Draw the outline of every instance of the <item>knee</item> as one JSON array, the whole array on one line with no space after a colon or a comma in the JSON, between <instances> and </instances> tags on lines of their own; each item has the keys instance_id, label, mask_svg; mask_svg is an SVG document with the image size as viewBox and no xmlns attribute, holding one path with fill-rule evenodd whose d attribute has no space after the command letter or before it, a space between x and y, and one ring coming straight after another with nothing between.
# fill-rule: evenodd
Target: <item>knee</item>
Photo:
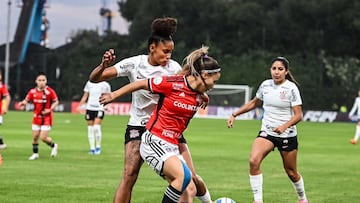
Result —
<instances>
[{"instance_id":1,"label":"knee","mask_svg":"<svg viewBox=\"0 0 360 203\"><path fill-rule=\"evenodd\" d=\"M188 196L193 198L194 197L195 197L197 189L196 191L196 187L193 181L190 181L185 190L184 193L187 193Z\"/></svg>"},{"instance_id":2,"label":"knee","mask_svg":"<svg viewBox=\"0 0 360 203\"><path fill-rule=\"evenodd\" d=\"M258 169L260 164L260 161L255 157L250 157L249 162L250 168L253 169Z\"/></svg>"},{"instance_id":3,"label":"knee","mask_svg":"<svg viewBox=\"0 0 360 203\"><path fill-rule=\"evenodd\" d=\"M289 178L289 180L290 178L292 182L297 182L300 178L300 176L298 172L294 170L288 169L286 169L286 172Z\"/></svg>"}]
</instances>

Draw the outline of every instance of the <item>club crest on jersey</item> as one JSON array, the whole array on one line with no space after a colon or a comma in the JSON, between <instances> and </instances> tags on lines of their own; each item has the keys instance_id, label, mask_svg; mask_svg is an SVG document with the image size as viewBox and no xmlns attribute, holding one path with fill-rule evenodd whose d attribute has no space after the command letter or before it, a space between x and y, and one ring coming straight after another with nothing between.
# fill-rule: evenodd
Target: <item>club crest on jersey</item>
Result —
<instances>
[{"instance_id":1,"label":"club crest on jersey","mask_svg":"<svg viewBox=\"0 0 360 203\"><path fill-rule=\"evenodd\" d=\"M283 100L286 98L286 91L280 91L280 99Z\"/></svg>"},{"instance_id":2,"label":"club crest on jersey","mask_svg":"<svg viewBox=\"0 0 360 203\"><path fill-rule=\"evenodd\" d=\"M162 81L163 80L162 77L156 77L156 79L155 77L153 81L155 85L159 85Z\"/></svg>"}]
</instances>

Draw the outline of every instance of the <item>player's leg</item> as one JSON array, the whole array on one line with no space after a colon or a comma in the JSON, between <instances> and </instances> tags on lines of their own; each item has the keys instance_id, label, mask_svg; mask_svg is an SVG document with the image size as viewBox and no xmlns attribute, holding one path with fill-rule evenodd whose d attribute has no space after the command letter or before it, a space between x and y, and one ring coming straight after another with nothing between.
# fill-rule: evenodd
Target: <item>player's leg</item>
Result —
<instances>
[{"instance_id":1,"label":"player's leg","mask_svg":"<svg viewBox=\"0 0 360 203\"><path fill-rule=\"evenodd\" d=\"M297 169L297 152L298 152L297 148L298 144L296 136L292 138L288 138L288 147L286 151L280 151L281 156L283 161L283 166L287 174L290 179L293 186L298 196L299 202L302 203L307 203L307 198L305 192L304 182L302 177L299 173Z\"/></svg>"},{"instance_id":2,"label":"player's leg","mask_svg":"<svg viewBox=\"0 0 360 203\"><path fill-rule=\"evenodd\" d=\"M163 172L165 176L169 183L169 186L167 187L162 200L163 203L171 203L186 202L181 200L180 199L181 194L185 192L186 189L191 181L191 172L190 170L184 161L180 160L177 156L173 155L166 159L164 163ZM192 202L191 199L190 201L186 201L188 202Z\"/></svg>"},{"instance_id":3,"label":"player's leg","mask_svg":"<svg viewBox=\"0 0 360 203\"><path fill-rule=\"evenodd\" d=\"M51 157L55 157L57 156L58 144L54 142L52 138L49 135L50 130L51 132L51 126L49 125L43 125L42 127L41 125L40 135L40 139L50 147L51 147Z\"/></svg>"},{"instance_id":4,"label":"player's leg","mask_svg":"<svg viewBox=\"0 0 360 203\"><path fill-rule=\"evenodd\" d=\"M353 139L352 139L349 141L353 144L357 144L358 141L360 137L360 121L359 121L356 126L355 134Z\"/></svg>"},{"instance_id":5,"label":"player's leg","mask_svg":"<svg viewBox=\"0 0 360 203\"><path fill-rule=\"evenodd\" d=\"M102 121L104 117L104 111L98 111L96 116L94 120L94 131L96 147L95 154L100 154L101 152L101 148L102 134L101 127Z\"/></svg>"},{"instance_id":6,"label":"player's leg","mask_svg":"<svg viewBox=\"0 0 360 203\"><path fill-rule=\"evenodd\" d=\"M205 183L201 177L196 173L195 169L190 152L185 140L179 140L179 149L180 153L183 157L186 162L192 173L192 182L194 183L195 187L195 192L190 183L184 194L182 195L181 200L186 199L186 196L191 196L189 197L193 199L195 196L203 203L207 203L212 202L210 193L207 188Z\"/></svg>"},{"instance_id":7,"label":"player's leg","mask_svg":"<svg viewBox=\"0 0 360 203\"><path fill-rule=\"evenodd\" d=\"M269 140L265 139L261 137L257 137L254 142L251 150L249 162L250 168L250 173L249 175L251 188L253 192L254 200L254 202L258 203L262 203L263 201L263 175L260 168L262 160L273 150L274 146L274 144Z\"/></svg>"},{"instance_id":8,"label":"player's leg","mask_svg":"<svg viewBox=\"0 0 360 203\"><path fill-rule=\"evenodd\" d=\"M114 199L113 203L129 203L131 199L132 191L134 185L138 177L139 172L142 165L143 161L140 155L139 148L140 150L141 136L144 131L145 131L145 127L128 126L126 130L125 137L125 146L124 167L121 181L115 193Z\"/></svg>"},{"instance_id":9,"label":"player's leg","mask_svg":"<svg viewBox=\"0 0 360 203\"><path fill-rule=\"evenodd\" d=\"M6 145L3 140L2 136L0 134L0 150L6 149Z\"/></svg>"},{"instance_id":10,"label":"player's leg","mask_svg":"<svg viewBox=\"0 0 360 203\"><path fill-rule=\"evenodd\" d=\"M142 141L140 147L140 152L141 156L154 171L159 175L167 180L169 184L165 191L163 196L162 203L178 203L181 195L185 190L191 181L191 172L185 162L183 158L180 154L178 145L173 144L166 141L154 135L147 131L142 136Z\"/></svg>"},{"instance_id":11,"label":"player's leg","mask_svg":"<svg viewBox=\"0 0 360 203\"><path fill-rule=\"evenodd\" d=\"M39 154L38 150L39 152L38 145L39 145L38 141L40 133L40 127L42 126L34 124L32 126L32 149L33 153L29 158L29 160L35 160L39 158Z\"/></svg>"},{"instance_id":12,"label":"player's leg","mask_svg":"<svg viewBox=\"0 0 360 203\"><path fill-rule=\"evenodd\" d=\"M93 111L87 110L86 111L85 115L85 119L87 122L87 131L89 147L89 154L91 155L95 154L95 143L94 126L94 120L95 118L93 113L90 113Z\"/></svg>"}]
</instances>

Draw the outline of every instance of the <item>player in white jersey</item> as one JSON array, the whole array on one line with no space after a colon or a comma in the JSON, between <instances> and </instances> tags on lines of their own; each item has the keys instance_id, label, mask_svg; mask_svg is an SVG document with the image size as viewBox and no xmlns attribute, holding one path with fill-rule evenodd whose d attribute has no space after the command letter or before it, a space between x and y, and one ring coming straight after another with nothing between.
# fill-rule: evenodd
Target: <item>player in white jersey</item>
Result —
<instances>
[{"instance_id":1,"label":"player in white jersey","mask_svg":"<svg viewBox=\"0 0 360 203\"><path fill-rule=\"evenodd\" d=\"M302 120L302 100L296 82L289 69L289 61L284 57L277 57L272 60L270 71L272 79L264 80L258 89L255 97L237 110L231 115L227 122L228 127L232 129L236 116L247 112L263 104L264 112L261 129L252 146L250 158L250 183L254 196L254 203L263 203L263 197L262 188L263 182L263 175L260 166L264 158L276 147L280 152L283 162L283 166L288 176L289 177L298 196L299 203L308 203L305 191L304 182L302 177L297 170L297 153L298 145L296 124Z\"/></svg>"},{"instance_id":2,"label":"player in white jersey","mask_svg":"<svg viewBox=\"0 0 360 203\"><path fill-rule=\"evenodd\" d=\"M115 60L114 50L110 49L104 53L101 64L93 70L90 76L90 81L97 82L125 76L132 82L152 77L167 75L172 75L177 73L181 70L181 66L175 61L171 59L171 55L174 48L174 43L171 36L176 32L177 24L177 20L169 17L155 19L151 26L152 32L148 40L148 55L140 55L124 59L112 66L111 65ZM124 168L121 181L114 196L114 202L119 203L130 202L132 189L137 179L141 167L143 163L139 152L141 140L141 136L146 130L145 126L149 119L152 111L157 101L157 96L149 93L149 91L141 90L132 93L132 103L130 113L130 117L125 134L125 153ZM201 178L196 174L188 147L185 139L181 139L179 145L180 152L191 170L193 182L190 183L181 199L181 202L192 202L195 195L204 203L211 202L211 197L209 192Z\"/></svg>"},{"instance_id":3,"label":"player in white jersey","mask_svg":"<svg viewBox=\"0 0 360 203\"><path fill-rule=\"evenodd\" d=\"M78 110L82 110L82 108L86 105L85 119L88 125L88 139L90 147L89 154L94 155L99 155L101 152L101 144L102 136L101 125L105 115L105 111L104 106L99 103L99 98L102 93L106 93L111 92L111 87L108 82L104 81L98 83L94 83L87 81L84 89L84 93L80 101L79 108Z\"/></svg>"},{"instance_id":4,"label":"player in white jersey","mask_svg":"<svg viewBox=\"0 0 360 203\"><path fill-rule=\"evenodd\" d=\"M358 96L355 100L351 110L349 114L349 118L352 119L353 119L353 116L356 115L357 119L356 131L355 132L354 138L350 140L350 143L355 144L357 144L358 140L360 136L360 88L358 91Z\"/></svg>"}]
</instances>

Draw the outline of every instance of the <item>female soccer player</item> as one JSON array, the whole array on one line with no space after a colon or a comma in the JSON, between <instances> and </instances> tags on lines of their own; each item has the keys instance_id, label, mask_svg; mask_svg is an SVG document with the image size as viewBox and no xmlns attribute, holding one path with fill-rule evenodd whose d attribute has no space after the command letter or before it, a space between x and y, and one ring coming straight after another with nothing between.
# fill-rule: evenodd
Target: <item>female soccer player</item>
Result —
<instances>
[{"instance_id":1,"label":"female soccer player","mask_svg":"<svg viewBox=\"0 0 360 203\"><path fill-rule=\"evenodd\" d=\"M165 17L156 19L152 22L151 29L151 34L148 40L148 55L140 55L124 59L112 66L109 65L115 61L115 54L113 49L106 51L103 56L101 64L93 70L90 76L90 81L97 82L108 80L118 77L128 77L129 81L132 82L152 77L167 75L173 75L177 73L181 70L181 66L175 61L170 58L174 49L174 42L172 38L176 31L177 27L177 20L174 18ZM143 163L139 151L141 139L141 135L145 132L145 124L149 121L150 115L154 107L158 100L158 96L150 93L144 90L140 90L132 93L132 102L130 112L130 117L125 134L125 154L124 167L121 181L115 194L114 203L119 203L130 202L132 189L137 179L141 167ZM188 188L188 196L195 196L194 191L201 202L206 203L211 202L211 196L205 184L200 177L196 174L195 169L192 163L191 156L185 139L181 136L179 145L181 153L184 157L192 171L193 175L193 180L196 186L190 184ZM192 201L184 194L184 201Z\"/></svg>"},{"instance_id":2,"label":"female soccer player","mask_svg":"<svg viewBox=\"0 0 360 203\"><path fill-rule=\"evenodd\" d=\"M350 112L349 113L349 118L352 119L352 118L356 113L357 117L357 123L354 138L350 140L350 143L355 144L357 144L358 140L360 136L360 88L358 91L358 95L354 102L354 103Z\"/></svg>"},{"instance_id":3,"label":"female soccer player","mask_svg":"<svg viewBox=\"0 0 360 203\"><path fill-rule=\"evenodd\" d=\"M90 147L89 155L99 155L101 152L101 146L102 136L101 125L105 115L105 111L104 106L99 103L99 98L102 93L111 92L111 87L109 83L105 81L97 83L93 83L88 80L84 88L84 92L79 105L79 109L80 111L84 104L86 107L85 120L87 121L88 129L88 139Z\"/></svg>"},{"instance_id":4,"label":"female soccer player","mask_svg":"<svg viewBox=\"0 0 360 203\"><path fill-rule=\"evenodd\" d=\"M303 179L297 170L297 153L298 145L296 124L302 120L302 101L296 82L289 69L289 61L283 57L277 57L272 60L270 71L272 79L269 79L262 82L254 98L234 112L227 122L228 127L232 129L235 118L239 115L247 112L263 104L264 112L261 129L252 146L250 158L250 182L254 197L254 203L263 203L263 194L262 190L263 184L263 175L260 166L264 158L277 146L283 161L283 166L295 189L298 195L299 203L307 203L308 201L306 197Z\"/></svg>"},{"instance_id":5,"label":"female soccer player","mask_svg":"<svg viewBox=\"0 0 360 203\"><path fill-rule=\"evenodd\" d=\"M197 110L202 105L202 94L213 88L215 83L220 79L220 73L221 69L217 61L211 57L207 55L207 46L194 51L187 56L183 70L181 75L156 77L145 80L140 80L129 84L109 94L103 94L100 99L100 103L105 104L113 101L118 98L141 89L148 90L153 94L158 94L159 98L158 102L153 110L150 119L146 125L146 130L141 137L140 153L143 160L159 175L168 181L169 185L166 189L162 201L164 203L175 203L179 202L180 197L190 182L192 177L191 171L181 155L179 151L179 139Z\"/></svg>"},{"instance_id":6,"label":"female soccer player","mask_svg":"<svg viewBox=\"0 0 360 203\"><path fill-rule=\"evenodd\" d=\"M51 87L47 86L47 78L44 72L40 72L36 78L36 87L29 90L24 100L19 103L19 108L23 110L28 102L32 102L34 106L32 125L33 139L32 143L33 149L33 154L29 158L29 160L35 160L39 158L38 148L39 142L38 144L39 137L43 142L47 144L52 148L51 153L51 157L57 156L58 143L57 145L52 138L48 136L49 132L51 129L53 121L53 112L56 107L59 103L57 95L55 91Z\"/></svg>"}]
</instances>

